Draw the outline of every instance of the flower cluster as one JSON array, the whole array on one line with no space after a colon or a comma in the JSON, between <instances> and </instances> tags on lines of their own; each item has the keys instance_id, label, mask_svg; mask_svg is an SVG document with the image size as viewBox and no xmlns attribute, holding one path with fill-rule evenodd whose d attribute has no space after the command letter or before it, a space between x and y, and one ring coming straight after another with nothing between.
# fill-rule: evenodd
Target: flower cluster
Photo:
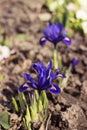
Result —
<instances>
[{"instance_id":1,"label":"flower cluster","mask_svg":"<svg viewBox=\"0 0 87 130\"><path fill-rule=\"evenodd\" d=\"M71 45L71 41L67 35L66 32L61 23L52 23L54 24L48 23L48 28L43 31L44 35L40 40L40 44L43 45L47 42L45 41L49 41L54 44L53 57L53 65L51 59L47 67L41 62L33 63L32 66L35 71L37 75L37 79L35 80L30 74L26 73L24 73L25 82L18 88L19 103L19 106L18 105L15 99L13 97L13 104L15 108L15 109L18 113L21 110L22 110L22 112L26 113L23 119L24 123L28 129L29 130L31 130L32 123L36 121L36 122L39 121L43 122L46 118L48 113L48 99L46 91L47 90L53 94L57 94L61 92L62 89L59 88L62 87L66 85L69 78L69 74L74 67L75 66L77 65L79 61L78 60L74 58L72 59L70 67L65 72L65 74L61 74L60 71L60 70L62 67L63 69L61 57L57 51L57 43L61 42L62 40L65 44L70 45ZM23 94L23 90L24 91L28 89L28 88L33 89L33 97L32 94L29 95L30 101L28 105L24 92ZM57 83L57 85L54 81L59 77L61 78ZM53 71L56 69L58 71ZM20 106L22 108L20 109L19 107ZM31 90L30 93L32 92ZM54 65L54 69L53 67Z\"/></svg>"},{"instance_id":2,"label":"flower cluster","mask_svg":"<svg viewBox=\"0 0 87 130\"><path fill-rule=\"evenodd\" d=\"M61 41L63 41L65 44L70 45L71 44L71 40L70 40L68 36L67 38L66 32L61 23L52 23L54 24L48 23L48 25L47 30L46 28L43 32L44 36L40 39L40 44L43 45L47 42L45 41L50 41L52 43L56 46L58 42L59 43Z\"/></svg>"},{"instance_id":3,"label":"flower cluster","mask_svg":"<svg viewBox=\"0 0 87 130\"><path fill-rule=\"evenodd\" d=\"M55 72L52 70L53 66L52 67L52 62L51 60L47 67L46 68L42 62L39 62L32 65L34 69L37 73L38 78L36 83L36 81L35 81L31 75L26 73L24 74L24 78L27 80L24 84L19 87L19 91L21 92L27 89L27 88L31 88L30 87L34 89L37 89L39 93L43 90L47 90L48 89L51 93L55 94L60 93L60 88L55 84L52 82L58 77L64 78L67 77L63 74L59 74L61 73L59 71Z\"/></svg>"}]
</instances>

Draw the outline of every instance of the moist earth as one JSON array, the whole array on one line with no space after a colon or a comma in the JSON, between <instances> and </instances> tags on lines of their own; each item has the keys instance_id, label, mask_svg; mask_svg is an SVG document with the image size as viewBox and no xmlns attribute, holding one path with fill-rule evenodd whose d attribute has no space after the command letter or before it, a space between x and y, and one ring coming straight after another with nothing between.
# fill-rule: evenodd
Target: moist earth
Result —
<instances>
[{"instance_id":1,"label":"moist earth","mask_svg":"<svg viewBox=\"0 0 87 130\"><path fill-rule=\"evenodd\" d=\"M7 111L7 108L11 108L12 106L11 100L12 96L16 97L18 88L24 81L23 74L25 72L30 73L34 76L36 75L35 74L32 70L32 66L31 68L32 63L34 63L38 61L43 61L46 66L52 56L53 45L50 43L48 43L44 46L43 47L39 45L39 40L43 34L42 35L42 31L46 25L46 19L41 21L40 16L42 14L46 14L47 12L50 16L51 14L43 5L45 1L46 0L34 0L36 1L28 0L0 0L0 27L2 31L0 35L0 42L2 43L4 39L7 35L9 39L9 44L8 44L11 50L11 54L9 58L5 59L2 63L0 67L0 72L3 76L3 80L0 83L0 113L3 112ZM43 126L46 126L48 121L48 123L47 130L87 130L87 37L86 35L84 36L79 33L74 33L74 35L72 38L72 45L68 47L65 44L61 43L58 44L58 54L60 54L64 57L62 59L64 67L68 68L69 65L73 57L79 59L79 63L74 69L73 73L71 74L67 85L63 86L63 90L60 94L56 95L52 95L48 92L49 104L49 116L45 124L41 124L36 127L35 125L32 130L45 130ZM10 121L13 126L8 130L25 130L25 128L22 123L21 116L19 116L14 112L10 110L8 110L8 112L10 116ZM22 36L22 39L21 37L17 37L20 33ZM24 36L25 33L27 37L23 37ZM4 130L2 129L4 128L0 127L1 130Z\"/></svg>"}]
</instances>

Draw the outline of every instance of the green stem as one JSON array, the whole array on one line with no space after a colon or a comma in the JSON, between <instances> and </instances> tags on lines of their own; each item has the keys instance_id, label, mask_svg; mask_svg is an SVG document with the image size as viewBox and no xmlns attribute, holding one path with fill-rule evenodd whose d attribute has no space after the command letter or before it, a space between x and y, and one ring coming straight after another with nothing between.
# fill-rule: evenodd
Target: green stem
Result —
<instances>
[{"instance_id":1,"label":"green stem","mask_svg":"<svg viewBox=\"0 0 87 130\"><path fill-rule=\"evenodd\" d=\"M58 70L58 61L57 50L55 46L53 53L53 64L56 70L57 68Z\"/></svg>"}]
</instances>

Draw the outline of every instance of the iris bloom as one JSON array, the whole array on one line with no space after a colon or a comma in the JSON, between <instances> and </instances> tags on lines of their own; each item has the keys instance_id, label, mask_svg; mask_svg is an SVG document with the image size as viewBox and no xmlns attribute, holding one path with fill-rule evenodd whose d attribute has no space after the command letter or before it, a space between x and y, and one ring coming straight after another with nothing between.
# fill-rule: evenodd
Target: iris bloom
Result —
<instances>
[{"instance_id":1,"label":"iris bloom","mask_svg":"<svg viewBox=\"0 0 87 130\"><path fill-rule=\"evenodd\" d=\"M71 40L70 40L68 36L67 38L66 32L61 23L52 23L54 24L48 23L48 25L47 30L46 28L43 32L44 36L40 39L40 44L43 45L47 42L45 41L49 41L52 42L56 47L56 44L62 41L66 44L69 45L71 44Z\"/></svg>"},{"instance_id":2,"label":"iris bloom","mask_svg":"<svg viewBox=\"0 0 87 130\"><path fill-rule=\"evenodd\" d=\"M79 65L78 64L79 62L80 61L75 58L73 58L72 61L71 61L73 66Z\"/></svg>"},{"instance_id":3,"label":"iris bloom","mask_svg":"<svg viewBox=\"0 0 87 130\"><path fill-rule=\"evenodd\" d=\"M53 68L52 63L52 62L51 60L47 67L46 68L42 62L39 62L32 65L34 69L37 73L37 76L38 78L36 82L31 75L26 73L24 74L24 78L27 80L23 85L19 87L19 91L21 92L27 89L27 88L31 88L30 87L34 89L37 89L39 93L43 90L47 90L47 89L54 94L59 93L60 93L60 89L56 84L52 83L57 77L65 78L65 75L61 75L59 71L57 72L55 72L51 69Z\"/></svg>"},{"instance_id":4,"label":"iris bloom","mask_svg":"<svg viewBox=\"0 0 87 130\"><path fill-rule=\"evenodd\" d=\"M75 58L73 58L71 62L72 66L71 71L72 73L74 70L75 66L79 64L79 60Z\"/></svg>"}]
</instances>

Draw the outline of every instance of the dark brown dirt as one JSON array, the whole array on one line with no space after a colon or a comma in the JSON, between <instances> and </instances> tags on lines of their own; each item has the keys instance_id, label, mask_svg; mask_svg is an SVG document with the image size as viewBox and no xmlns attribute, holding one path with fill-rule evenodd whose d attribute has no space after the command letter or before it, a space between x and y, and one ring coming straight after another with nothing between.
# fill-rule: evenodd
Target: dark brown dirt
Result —
<instances>
[{"instance_id":1,"label":"dark brown dirt","mask_svg":"<svg viewBox=\"0 0 87 130\"><path fill-rule=\"evenodd\" d=\"M11 46L11 50L15 50L15 54L10 56L8 59L4 60L4 64L2 65L1 66L0 72L3 76L4 78L2 82L0 82L0 112L5 111L6 111L6 107L11 107L11 97L13 96L17 96L17 90L20 84L24 83L23 74L25 72L32 72L31 69L31 64L34 62L38 61L42 61L46 64L48 63L52 56L52 52L53 46L51 43L47 43L43 48L39 44L39 40L42 35L42 31L46 25L46 22L41 21L38 16L42 12L46 12L46 11L42 6L44 2L44 0L34 0L36 1L28 0L0 0L0 27L3 28L3 32L2 32L0 37L5 38L5 36L9 36L9 46ZM49 112L51 115L50 119L48 123L48 129L46 130L87 130L87 36L84 37L77 33L72 37L72 45L69 47L61 43L59 43L58 48L59 53L63 55L63 63L67 68L72 58L74 57L78 58L80 62L79 63L75 68L73 72L71 75L68 83L67 86L64 86L64 90L58 95L54 95L48 94L48 97L50 101L49 106ZM9 112L9 113L11 117L11 123L13 120L13 127L9 130L25 130L21 121L20 117L19 117L14 113L10 111ZM23 34L27 34L27 40L18 38L15 36L19 34L19 33ZM0 129L3 130L3 128Z\"/></svg>"}]
</instances>

